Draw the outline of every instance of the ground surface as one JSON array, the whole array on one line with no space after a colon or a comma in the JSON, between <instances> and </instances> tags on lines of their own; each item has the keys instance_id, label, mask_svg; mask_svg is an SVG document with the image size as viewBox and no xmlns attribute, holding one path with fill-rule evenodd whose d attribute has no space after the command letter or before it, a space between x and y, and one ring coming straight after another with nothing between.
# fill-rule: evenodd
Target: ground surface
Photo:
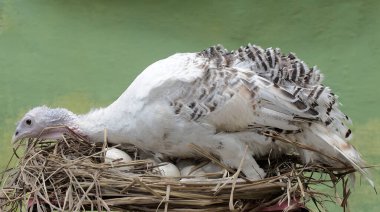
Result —
<instances>
[{"instance_id":1,"label":"ground surface","mask_svg":"<svg viewBox=\"0 0 380 212\"><path fill-rule=\"evenodd\" d=\"M157 60L177 52L194 52L215 44L220 43L231 49L250 42L266 47L280 47L284 52L293 51L310 65L317 64L326 76L326 83L340 96L344 111L350 115L354 121L355 144L365 158L372 164L379 164L380 134L380 111L379 63L380 53L380 2L375 0L362 2L354 1L192 1L133 1L115 0L111 1L89 0L82 1L72 0L61 1L53 0L0 0L0 139L2 143L0 150L0 167L4 166L11 152L10 141L15 122L30 108L43 104L66 107L78 113L87 111L92 107L105 106L119 96L136 76L148 65ZM380 198L363 182L356 189L350 199L353 211L376 211ZM379 183L380 171L373 171L374 178ZM329 206L330 211L340 211L337 207Z\"/></svg>"}]
</instances>

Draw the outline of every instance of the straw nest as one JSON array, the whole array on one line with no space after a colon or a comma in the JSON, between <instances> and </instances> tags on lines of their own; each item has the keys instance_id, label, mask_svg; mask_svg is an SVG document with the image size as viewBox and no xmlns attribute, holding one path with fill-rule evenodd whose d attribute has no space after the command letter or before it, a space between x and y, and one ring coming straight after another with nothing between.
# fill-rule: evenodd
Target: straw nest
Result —
<instances>
[{"instance_id":1,"label":"straw nest","mask_svg":"<svg viewBox=\"0 0 380 212\"><path fill-rule=\"evenodd\" d=\"M93 144L75 136L71 136L59 141L29 140L15 147L14 153L9 166L3 173L0 194L0 211L26 210L47 211L55 210L60 211L106 210L111 211L224 211L230 210L241 211L265 211L274 210L273 207L286 205L285 209L290 211L295 208L313 206L323 211L325 201L333 201L345 208L349 194L347 186L347 174L353 172L352 167L339 170L320 165L302 165L297 155L289 155L276 159L263 158L259 163L267 173L267 177L259 181L252 181L246 178L240 173L240 169L232 170L220 163L218 159L197 146L192 145L195 151L203 157L205 161L210 161L221 166L225 169L224 173L208 173L206 178L195 178L189 175L188 180L160 176L154 173L154 166L150 160L140 160L139 156L141 151L131 146L122 146L118 147L135 156L135 160L128 163L117 162L109 164L104 162L104 151L106 144ZM337 184L343 184L343 192L337 192ZM321 186L331 189L327 193L321 192ZM119 168L128 166L129 171L123 171Z\"/></svg>"}]
</instances>

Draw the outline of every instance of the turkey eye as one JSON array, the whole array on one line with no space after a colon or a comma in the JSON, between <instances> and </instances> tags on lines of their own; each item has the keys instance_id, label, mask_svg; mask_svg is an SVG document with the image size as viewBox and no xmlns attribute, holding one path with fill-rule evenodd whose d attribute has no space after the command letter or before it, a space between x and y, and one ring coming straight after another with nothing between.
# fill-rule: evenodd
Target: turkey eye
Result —
<instances>
[{"instance_id":1,"label":"turkey eye","mask_svg":"<svg viewBox=\"0 0 380 212\"><path fill-rule=\"evenodd\" d=\"M27 125L31 125L32 121L29 119L27 119L26 122Z\"/></svg>"}]
</instances>

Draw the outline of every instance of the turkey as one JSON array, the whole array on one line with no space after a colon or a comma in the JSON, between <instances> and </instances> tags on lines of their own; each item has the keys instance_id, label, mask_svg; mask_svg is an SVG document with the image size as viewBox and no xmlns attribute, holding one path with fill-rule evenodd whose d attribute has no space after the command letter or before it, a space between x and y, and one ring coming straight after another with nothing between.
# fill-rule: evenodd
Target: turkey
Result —
<instances>
[{"instance_id":1,"label":"turkey","mask_svg":"<svg viewBox=\"0 0 380 212\"><path fill-rule=\"evenodd\" d=\"M135 145L139 148L159 154L184 158L196 156L189 144L194 144L219 157L222 162L233 168L237 168L243 159L242 171L248 178L261 179L267 174L258 165L255 158L269 155L276 156L296 151L305 163L318 162L336 167L351 166L361 173L373 185L364 166L364 162L353 146L348 142L352 136L351 131L348 127L352 122L339 108L337 97L330 89L322 84L323 76L316 67L309 67L293 53L282 54L278 48L265 49L250 44L230 52L220 45L211 47L198 53L178 53L156 62L145 69L119 98L106 108L95 109L86 114L77 115L66 109L60 108L37 107L27 112L18 124L13 138L14 142L25 138L60 139L64 133L71 131L93 142L104 142L104 129L107 129L108 141L112 143L126 143ZM280 140L285 140L310 147L311 149L298 148ZM68 126L63 128L54 126Z\"/></svg>"}]
</instances>

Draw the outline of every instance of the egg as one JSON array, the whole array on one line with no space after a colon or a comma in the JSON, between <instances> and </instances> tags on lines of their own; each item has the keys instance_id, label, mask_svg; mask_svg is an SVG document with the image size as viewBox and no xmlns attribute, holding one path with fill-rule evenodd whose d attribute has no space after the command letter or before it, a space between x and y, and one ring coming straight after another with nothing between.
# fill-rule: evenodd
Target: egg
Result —
<instances>
[{"instance_id":1,"label":"egg","mask_svg":"<svg viewBox=\"0 0 380 212\"><path fill-rule=\"evenodd\" d=\"M117 163L122 162L127 163L133 160L132 159L126 152L116 148L107 148L105 152L105 163ZM125 166L127 167L120 167L117 169L122 170L128 170L132 167Z\"/></svg>"},{"instance_id":2,"label":"egg","mask_svg":"<svg viewBox=\"0 0 380 212\"><path fill-rule=\"evenodd\" d=\"M218 172L222 173L224 172L224 168L223 168L220 166L211 162L207 163L204 167L203 165L202 170L206 173L220 173Z\"/></svg>"},{"instance_id":3,"label":"egg","mask_svg":"<svg viewBox=\"0 0 380 212\"><path fill-rule=\"evenodd\" d=\"M204 176L206 173L200 168L199 168L195 170L194 171L195 166L193 165L188 165L190 166L183 167L180 171L181 176ZM199 177L196 179L201 179L201 178L205 179L205 177Z\"/></svg>"},{"instance_id":4,"label":"egg","mask_svg":"<svg viewBox=\"0 0 380 212\"><path fill-rule=\"evenodd\" d=\"M160 174L161 176L172 177L180 177L180 172L178 168L173 164L171 163L166 162L164 163L159 163L157 167L153 169L153 172Z\"/></svg>"}]
</instances>

